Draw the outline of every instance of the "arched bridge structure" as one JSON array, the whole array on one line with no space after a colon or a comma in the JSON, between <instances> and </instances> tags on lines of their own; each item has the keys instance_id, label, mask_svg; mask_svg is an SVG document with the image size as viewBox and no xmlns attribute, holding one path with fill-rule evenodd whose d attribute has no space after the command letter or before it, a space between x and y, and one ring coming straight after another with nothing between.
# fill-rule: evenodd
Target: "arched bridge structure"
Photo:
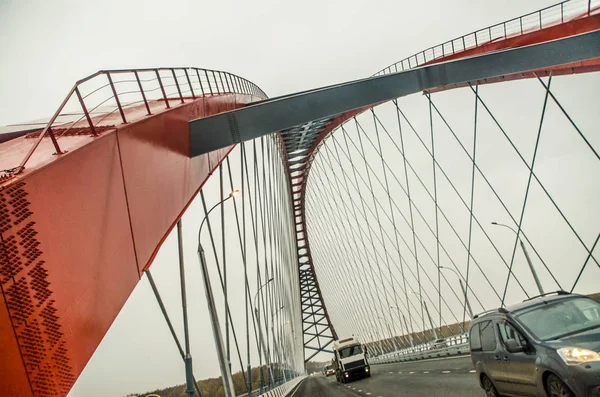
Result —
<instances>
[{"instance_id":1,"label":"arched bridge structure","mask_svg":"<svg viewBox=\"0 0 600 397\"><path fill-rule=\"evenodd\" d=\"M583 220L547 177L560 175L536 163L542 131L560 121L562 142L577 142L579 152L562 163L590 184L598 174L598 139L588 133L598 128L598 120L564 102L558 88L581 75L597 76L600 65L600 5L573 0L457 38L391 65L371 77L270 99L257 85L231 73L188 67L102 71L77 82L50 121L13 131L0 147L0 272L3 301L0 307L0 381L3 395L44 396L67 395L140 279L148 278L183 360L192 374L187 318L181 220L193 203L203 215L198 251L220 366L226 384L233 366L242 370L248 393L287 381L304 371L304 363L329 350L334 339L355 334L380 356L441 335L460 335L473 310L484 311L546 290L576 290L590 280L598 280L598 212L591 203L598 190L575 182L586 212ZM171 231L179 237L185 343L179 341L151 274L151 264ZM486 87L501 87L505 101L518 103L524 91L520 79L534 85L541 99L527 117L515 116L534 133L520 135L508 130L494 101L485 96ZM485 211L516 232L503 247L487 231ZM508 145L508 154L522 169L501 166L515 181L500 180L493 153L500 153L500 142ZM425 103L420 122L412 118L402 100L417 93ZM529 264L539 268L540 276L515 262L519 244L533 249ZM558 275L566 266L550 256L558 243L573 256L567 276ZM458 118L447 114L448 92L466 96ZM545 235L524 215L531 213L534 219L551 218L557 234ZM232 265L241 283L237 294L232 292ZM251 366L260 365L260 380L251 378ZM463 157L444 157L452 146ZM499 135L487 145L482 144L492 131ZM552 106L557 116L543 124ZM527 207L527 201L540 198L543 203Z\"/></svg>"}]
</instances>

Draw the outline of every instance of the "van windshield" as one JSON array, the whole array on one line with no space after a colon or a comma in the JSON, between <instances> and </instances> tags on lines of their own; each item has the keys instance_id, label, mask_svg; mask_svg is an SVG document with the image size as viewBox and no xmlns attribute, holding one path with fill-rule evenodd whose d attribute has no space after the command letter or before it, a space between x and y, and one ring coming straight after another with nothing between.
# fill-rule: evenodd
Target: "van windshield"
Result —
<instances>
[{"instance_id":1,"label":"van windshield","mask_svg":"<svg viewBox=\"0 0 600 397\"><path fill-rule=\"evenodd\" d=\"M362 353L362 349L360 345L355 345L353 346L347 347L339 350L339 352L340 358L345 358Z\"/></svg>"},{"instance_id":2,"label":"van windshield","mask_svg":"<svg viewBox=\"0 0 600 397\"><path fill-rule=\"evenodd\" d=\"M517 312L515 317L535 336L542 341L557 339L589 330L600 327L600 303L590 299L581 297L564 300L558 302L545 305L541 305L529 310L525 310L520 314Z\"/></svg>"}]
</instances>

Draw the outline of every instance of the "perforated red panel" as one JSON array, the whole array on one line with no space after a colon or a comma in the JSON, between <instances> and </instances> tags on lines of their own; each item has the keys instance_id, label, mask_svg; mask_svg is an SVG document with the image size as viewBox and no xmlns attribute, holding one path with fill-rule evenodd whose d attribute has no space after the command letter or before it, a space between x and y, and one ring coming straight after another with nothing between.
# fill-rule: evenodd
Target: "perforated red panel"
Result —
<instances>
[{"instance_id":1,"label":"perforated red panel","mask_svg":"<svg viewBox=\"0 0 600 397\"><path fill-rule=\"evenodd\" d=\"M7 360L5 356L1 361L0 382L20 391L19 395L28 395L33 390L37 396L52 396L66 394L76 379L69 363L68 354L58 320L55 314L54 301L50 299L53 293L47 280L48 271L40 257L44 253L39 249L40 243L36 237L35 222L31 221L32 215L25 182L19 182L0 190L0 280L5 304L14 332L2 333L3 347L18 344L22 358ZM30 380L31 388L27 382L27 378L24 373L19 377L14 374L20 361L24 365ZM8 340L11 334L17 338L12 341Z\"/></svg>"},{"instance_id":2,"label":"perforated red panel","mask_svg":"<svg viewBox=\"0 0 600 397\"><path fill-rule=\"evenodd\" d=\"M90 130L55 131L69 150L63 155L53 157L54 147L42 144L36 153L42 160L0 186L0 283L3 297L0 314L0 396L65 396L85 366L140 278L142 270L149 265L160 245L188 204L229 150L225 149L189 160L189 120L235 108L251 100L251 96L221 95L186 103L116 128L105 129L98 137L89 137ZM26 137L7 142L5 148L27 149Z\"/></svg>"}]
</instances>

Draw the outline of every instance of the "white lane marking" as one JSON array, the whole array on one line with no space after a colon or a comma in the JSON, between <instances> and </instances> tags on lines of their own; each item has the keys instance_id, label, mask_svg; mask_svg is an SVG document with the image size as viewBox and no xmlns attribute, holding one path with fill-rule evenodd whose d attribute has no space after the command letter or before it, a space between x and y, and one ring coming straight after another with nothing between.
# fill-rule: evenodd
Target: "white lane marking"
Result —
<instances>
[{"instance_id":1,"label":"white lane marking","mask_svg":"<svg viewBox=\"0 0 600 397\"><path fill-rule=\"evenodd\" d=\"M410 372L408 373L410 374L414 374L416 372L412 371Z\"/></svg>"},{"instance_id":2,"label":"white lane marking","mask_svg":"<svg viewBox=\"0 0 600 397\"><path fill-rule=\"evenodd\" d=\"M352 389L355 390L357 389L353 387Z\"/></svg>"},{"instance_id":3,"label":"white lane marking","mask_svg":"<svg viewBox=\"0 0 600 397\"><path fill-rule=\"evenodd\" d=\"M424 371L423 374L429 374L429 371Z\"/></svg>"},{"instance_id":4,"label":"white lane marking","mask_svg":"<svg viewBox=\"0 0 600 397\"><path fill-rule=\"evenodd\" d=\"M472 371L468 371L471 373L476 373L476 370L470 370Z\"/></svg>"},{"instance_id":5,"label":"white lane marking","mask_svg":"<svg viewBox=\"0 0 600 397\"><path fill-rule=\"evenodd\" d=\"M300 388L300 384L303 382L301 381L296 387L293 393L292 393L290 397L293 397Z\"/></svg>"},{"instance_id":6,"label":"white lane marking","mask_svg":"<svg viewBox=\"0 0 600 397\"><path fill-rule=\"evenodd\" d=\"M398 374L402 374L402 371L399 371Z\"/></svg>"},{"instance_id":7,"label":"white lane marking","mask_svg":"<svg viewBox=\"0 0 600 397\"><path fill-rule=\"evenodd\" d=\"M369 392L367 392L366 395L371 395L371 393Z\"/></svg>"},{"instance_id":8,"label":"white lane marking","mask_svg":"<svg viewBox=\"0 0 600 397\"><path fill-rule=\"evenodd\" d=\"M447 374L452 372L451 371L442 371L443 374Z\"/></svg>"},{"instance_id":9,"label":"white lane marking","mask_svg":"<svg viewBox=\"0 0 600 397\"><path fill-rule=\"evenodd\" d=\"M362 392L362 390L358 390L358 392Z\"/></svg>"},{"instance_id":10,"label":"white lane marking","mask_svg":"<svg viewBox=\"0 0 600 397\"><path fill-rule=\"evenodd\" d=\"M393 372L389 372L389 374L393 374Z\"/></svg>"}]
</instances>

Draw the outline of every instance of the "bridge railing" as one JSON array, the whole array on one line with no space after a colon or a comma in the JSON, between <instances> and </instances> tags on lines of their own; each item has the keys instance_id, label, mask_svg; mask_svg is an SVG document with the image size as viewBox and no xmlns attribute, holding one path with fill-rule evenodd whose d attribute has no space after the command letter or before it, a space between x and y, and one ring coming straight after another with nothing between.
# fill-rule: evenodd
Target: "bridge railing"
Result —
<instances>
[{"instance_id":1,"label":"bridge railing","mask_svg":"<svg viewBox=\"0 0 600 397\"><path fill-rule=\"evenodd\" d=\"M436 349L432 341L430 342L403 349L395 352L387 353L383 355L369 359L369 363L374 365L408 361L413 361L425 359L465 354L469 352L469 345L468 334L465 333L444 339L443 346Z\"/></svg>"},{"instance_id":2,"label":"bridge railing","mask_svg":"<svg viewBox=\"0 0 600 397\"><path fill-rule=\"evenodd\" d=\"M114 124L127 123L157 112L199 97L233 93L251 95L264 100L268 96L255 84L241 77L227 72L191 67L173 67L166 68L102 70L76 82L58 109L47 123L40 123L41 132L27 134L27 137L35 139L29 151L17 167L4 171L10 174L17 174L21 172L44 137L50 137L57 155L65 152L59 143L59 138L65 136L90 135L97 136L103 131L114 128Z\"/></svg>"},{"instance_id":3,"label":"bridge railing","mask_svg":"<svg viewBox=\"0 0 600 397\"><path fill-rule=\"evenodd\" d=\"M567 0L560 3L550 6L541 9L510 20L481 29L426 49L393 64L377 72L375 76L399 72L421 66L436 60L512 37L516 37L525 34L540 30L578 18L588 16L600 10L600 0Z\"/></svg>"},{"instance_id":4,"label":"bridge railing","mask_svg":"<svg viewBox=\"0 0 600 397\"><path fill-rule=\"evenodd\" d=\"M250 394L245 393L237 397L256 397L260 396L269 397L286 397L300 382L306 378L306 375L302 374L304 375L299 375L286 382L281 384L277 384L270 388L265 387L260 389L253 390Z\"/></svg>"}]
</instances>

